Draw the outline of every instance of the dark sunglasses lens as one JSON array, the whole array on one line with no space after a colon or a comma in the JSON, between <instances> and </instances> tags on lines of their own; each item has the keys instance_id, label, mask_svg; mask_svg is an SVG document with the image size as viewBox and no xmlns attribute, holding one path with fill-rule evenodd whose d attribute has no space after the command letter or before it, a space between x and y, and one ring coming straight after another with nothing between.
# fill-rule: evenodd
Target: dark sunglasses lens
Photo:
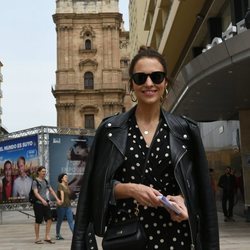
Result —
<instances>
[{"instance_id":1,"label":"dark sunglasses lens","mask_svg":"<svg viewBox=\"0 0 250 250\"><path fill-rule=\"evenodd\" d=\"M150 77L153 82L153 83L158 84L159 84L163 81L165 77L165 73L163 72L154 72L152 73L151 73Z\"/></svg>"},{"instance_id":2,"label":"dark sunglasses lens","mask_svg":"<svg viewBox=\"0 0 250 250\"><path fill-rule=\"evenodd\" d=\"M140 85L144 84L147 78L147 75L144 73L136 73L132 75L132 78L134 82L138 85Z\"/></svg>"}]
</instances>

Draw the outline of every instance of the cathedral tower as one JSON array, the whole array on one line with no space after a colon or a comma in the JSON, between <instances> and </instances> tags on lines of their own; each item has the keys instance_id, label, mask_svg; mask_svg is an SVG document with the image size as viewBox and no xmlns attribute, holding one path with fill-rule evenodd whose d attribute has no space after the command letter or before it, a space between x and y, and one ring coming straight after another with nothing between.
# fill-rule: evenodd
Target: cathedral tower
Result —
<instances>
[{"instance_id":1,"label":"cathedral tower","mask_svg":"<svg viewBox=\"0 0 250 250\"><path fill-rule=\"evenodd\" d=\"M119 12L118 5L118 0L56 0L56 12L53 16L54 23L56 24L57 40L57 59L56 82L55 89L52 90L53 94L56 99L57 119L57 126L60 127L95 129L104 117L120 112L124 111L124 98L126 93L127 77L123 68L128 65L129 58L128 43L128 32L121 31L122 23L122 16Z\"/></svg>"}]
</instances>

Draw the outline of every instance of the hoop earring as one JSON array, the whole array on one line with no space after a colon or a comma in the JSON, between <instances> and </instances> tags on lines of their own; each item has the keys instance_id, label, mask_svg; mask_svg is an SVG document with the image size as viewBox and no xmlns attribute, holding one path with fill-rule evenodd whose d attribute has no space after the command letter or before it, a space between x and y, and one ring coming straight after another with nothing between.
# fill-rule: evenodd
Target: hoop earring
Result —
<instances>
[{"instance_id":1,"label":"hoop earring","mask_svg":"<svg viewBox=\"0 0 250 250\"><path fill-rule=\"evenodd\" d=\"M168 91L166 87L165 90L163 94L160 98L160 102L163 103L166 98L166 96L167 96L169 92Z\"/></svg>"},{"instance_id":2,"label":"hoop earring","mask_svg":"<svg viewBox=\"0 0 250 250\"><path fill-rule=\"evenodd\" d=\"M133 90L130 90L130 95L132 102L137 102L137 99L135 95Z\"/></svg>"}]
</instances>

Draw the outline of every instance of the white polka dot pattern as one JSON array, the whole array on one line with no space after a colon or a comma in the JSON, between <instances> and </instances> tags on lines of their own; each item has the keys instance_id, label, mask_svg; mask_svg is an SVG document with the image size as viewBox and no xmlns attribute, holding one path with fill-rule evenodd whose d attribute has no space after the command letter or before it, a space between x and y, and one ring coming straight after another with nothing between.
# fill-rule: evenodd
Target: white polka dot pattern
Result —
<instances>
[{"instance_id":1,"label":"white polka dot pattern","mask_svg":"<svg viewBox=\"0 0 250 250\"><path fill-rule=\"evenodd\" d=\"M133 116L129 122L129 129L126 154L126 160L122 166L117 171L114 178L115 179L122 182L142 183L158 190L165 195L175 195L180 193L178 185L174 177L174 169L171 163L171 158L169 140L169 133L167 124L161 123L160 129L157 132L150 146L146 145L144 138L137 125L134 117ZM148 238L148 244L146 249L156 249L160 250L173 249L183 250L190 249L190 230L187 221L179 223L171 221L169 214L163 207L155 208L146 206L142 207L140 205L139 217ZM117 203L116 209L112 210L112 221L120 221L129 218L134 210L136 202L132 199L126 199L124 200L118 200ZM144 180L140 179L144 174ZM121 212L120 215L117 211Z\"/></svg>"}]
</instances>

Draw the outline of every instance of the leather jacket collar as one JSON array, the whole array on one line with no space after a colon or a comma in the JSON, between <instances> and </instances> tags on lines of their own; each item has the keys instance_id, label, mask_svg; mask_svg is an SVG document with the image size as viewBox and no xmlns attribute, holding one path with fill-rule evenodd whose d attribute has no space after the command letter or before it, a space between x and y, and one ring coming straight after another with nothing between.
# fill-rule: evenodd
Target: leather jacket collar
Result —
<instances>
[{"instance_id":1,"label":"leather jacket collar","mask_svg":"<svg viewBox=\"0 0 250 250\"><path fill-rule=\"evenodd\" d=\"M188 139L188 130L187 132L186 127L183 123L183 119L181 119L167 112L161 108L161 112L166 122L170 129L170 132L176 137L180 139L184 139L184 140ZM109 118L108 120L109 122L104 126L107 128L127 128L127 122L129 118L135 111L137 106L136 106L129 110L130 111L124 113L118 114Z\"/></svg>"},{"instance_id":2,"label":"leather jacket collar","mask_svg":"<svg viewBox=\"0 0 250 250\"><path fill-rule=\"evenodd\" d=\"M116 146L120 152L124 155L126 147L127 131L128 124L127 123L128 119L132 116L136 109L136 106L127 112L115 115L106 119L105 127L108 131L112 131L112 134L110 134L110 139ZM185 148L185 141L187 142L190 138L190 134L188 130L187 129L188 127L186 122L185 119L179 117L171 114L167 112L161 108L161 112L162 116L167 124L169 128L171 141L176 141L176 139L180 139L177 141L181 141L183 142L181 146ZM175 150L172 155L173 157L175 152L180 152L180 150ZM178 159L177 155L173 158ZM180 146L179 143L175 146Z\"/></svg>"}]
</instances>

